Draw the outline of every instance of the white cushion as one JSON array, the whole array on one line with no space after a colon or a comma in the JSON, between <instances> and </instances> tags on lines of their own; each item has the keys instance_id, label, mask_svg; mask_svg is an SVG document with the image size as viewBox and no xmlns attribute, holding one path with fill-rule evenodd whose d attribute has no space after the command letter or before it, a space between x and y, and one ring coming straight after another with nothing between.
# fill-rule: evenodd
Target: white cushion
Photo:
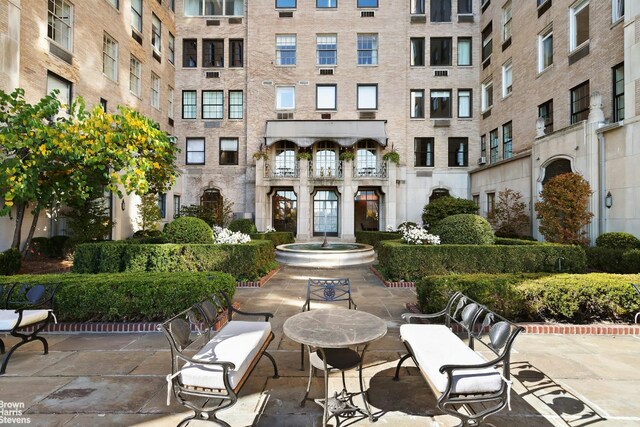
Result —
<instances>
[{"instance_id":1,"label":"white cushion","mask_svg":"<svg viewBox=\"0 0 640 427\"><path fill-rule=\"evenodd\" d=\"M229 371L229 381L231 388L235 388L247 371L251 363L271 333L271 326L269 322L247 321L231 321L220 330L214 336L193 358L198 360L209 361L231 362L235 365L235 369ZM181 380L184 385L207 388L220 389L225 389L223 378L223 370L221 366L210 365L210 366L186 363L181 371Z\"/></svg>"},{"instance_id":2,"label":"white cushion","mask_svg":"<svg viewBox=\"0 0 640 427\"><path fill-rule=\"evenodd\" d=\"M24 310L20 325L22 327L32 325L45 320L51 310L45 309L38 310ZM11 331L16 325L19 315L12 309L2 309L0 312L0 330L5 331Z\"/></svg>"},{"instance_id":3,"label":"white cushion","mask_svg":"<svg viewBox=\"0 0 640 427\"><path fill-rule=\"evenodd\" d=\"M428 377L436 388L441 392L445 392L448 382L448 376L439 372L440 367L444 365L472 365L485 363L487 361L473 350L444 325L405 324L400 327L400 333L402 340L409 343L416 359L423 374ZM452 393L464 394L485 393L499 391L502 385L502 380L497 368L484 368L469 370L454 370Z\"/></svg>"}]
</instances>

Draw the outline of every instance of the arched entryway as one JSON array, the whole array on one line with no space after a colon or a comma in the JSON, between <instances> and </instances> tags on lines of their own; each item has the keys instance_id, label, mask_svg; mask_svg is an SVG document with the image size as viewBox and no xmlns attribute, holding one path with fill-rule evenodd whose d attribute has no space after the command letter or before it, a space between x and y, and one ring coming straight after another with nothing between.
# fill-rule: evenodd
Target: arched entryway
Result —
<instances>
[{"instance_id":1,"label":"arched entryway","mask_svg":"<svg viewBox=\"0 0 640 427\"><path fill-rule=\"evenodd\" d=\"M313 236L319 235L338 236L339 224L339 200L337 192L333 189L318 189L313 195Z\"/></svg>"},{"instance_id":2,"label":"arched entryway","mask_svg":"<svg viewBox=\"0 0 640 427\"><path fill-rule=\"evenodd\" d=\"M545 166L544 169L542 183L543 186L551 179L559 175L573 172L571 165L571 160L564 158L559 158L554 160Z\"/></svg>"},{"instance_id":3,"label":"arched entryway","mask_svg":"<svg viewBox=\"0 0 640 427\"><path fill-rule=\"evenodd\" d=\"M429 198L429 203L430 203L442 197L450 196L450 192L446 189L439 188L434 190L433 190Z\"/></svg>"},{"instance_id":4,"label":"arched entryway","mask_svg":"<svg viewBox=\"0 0 640 427\"><path fill-rule=\"evenodd\" d=\"M204 215L208 218L207 222L220 225L224 224L224 219L223 198L219 190L214 188L204 189L200 199L200 204Z\"/></svg>"},{"instance_id":5,"label":"arched entryway","mask_svg":"<svg viewBox=\"0 0 640 427\"><path fill-rule=\"evenodd\" d=\"M295 236L297 232L297 197L295 193L292 189L282 189L280 190L276 190L272 197L272 226L278 231L292 232Z\"/></svg>"},{"instance_id":6,"label":"arched entryway","mask_svg":"<svg viewBox=\"0 0 640 427\"><path fill-rule=\"evenodd\" d=\"M354 218L355 224L354 229L357 231L375 231L379 230L380 212L380 197L378 191L372 188L362 188L356 192L354 204Z\"/></svg>"}]
</instances>

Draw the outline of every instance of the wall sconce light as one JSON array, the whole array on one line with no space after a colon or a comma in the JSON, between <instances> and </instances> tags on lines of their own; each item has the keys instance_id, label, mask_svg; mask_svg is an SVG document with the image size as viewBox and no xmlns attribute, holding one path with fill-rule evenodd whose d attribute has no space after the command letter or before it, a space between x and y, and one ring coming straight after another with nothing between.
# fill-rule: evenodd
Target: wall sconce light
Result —
<instances>
[{"instance_id":1,"label":"wall sconce light","mask_svg":"<svg viewBox=\"0 0 640 427\"><path fill-rule=\"evenodd\" d=\"M121 207L122 211L125 211L126 206L124 198L121 202Z\"/></svg>"},{"instance_id":2,"label":"wall sconce light","mask_svg":"<svg viewBox=\"0 0 640 427\"><path fill-rule=\"evenodd\" d=\"M607 208L611 208L613 203L613 200L611 192L609 192L606 194L605 201L605 205Z\"/></svg>"}]
</instances>

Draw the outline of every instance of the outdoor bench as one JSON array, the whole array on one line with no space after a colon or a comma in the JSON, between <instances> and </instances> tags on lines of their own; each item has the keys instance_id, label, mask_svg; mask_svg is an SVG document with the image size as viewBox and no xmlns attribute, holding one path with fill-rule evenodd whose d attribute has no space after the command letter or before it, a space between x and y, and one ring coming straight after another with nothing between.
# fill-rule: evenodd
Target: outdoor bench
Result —
<instances>
[{"instance_id":1,"label":"outdoor bench","mask_svg":"<svg viewBox=\"0 0 640 427\"><path fill-rule=\"evenodd\" d=\"M41 284L31 285L15 284L0 285L0 333L8 333L12 336L21 339L9 351L5 356L0 367L0 375L5 373L10 358L19 347L36 340L43 343L44 354L48 354L48 343L45 338L37 335L55 318L53 311L53 300L58 284ZM4 354L6 349L2 338L0 338L0 353ZM29 333L24 330L30 327L34 329Z\"/></svg>"},{"instance_id":2,"label":"outdoor bench","mask_svg":"<svg viewBox=\"0 0 640 427\"><path fill-rule=\"evenodd\" d=\"M274 378L278 378L278 370L274 359L266 350L274 336L269 320L274 315L270 313L246 313L235 308L225 293L221 292L210 299L197 304L158 326L165 334L171 346L172 368L168 376L167 405L170 398L170 388L181 404L195 411L194 415L181 421L180 426L187 425L191 419L207 420L227 427L230 425L216 417L216 412L233 406L238 399L237 395L263 354L273 362ZM226 306L227 322L220 330L214 330L219 313L224 313ZM262 321L234 320L233 314L265 319Z\"/></svg>"},{"instance_id":3,"label":"outdoor bench","mask_svg":"<svg viewBox=\"0 0 640 427\"><path fill-rule=\"evenodd\" d=\"M457 292L450 299L446 307L441 312L430 314L418 314L404 313L403 318L410 323L400 326L401 339L408 351L398 362L394 379L399 380L400 367L407 358L411 357L437 398L437 406L441 411L459 418L464 426L475 425L491 415L510 405L511 382L510 377L510 353L515 338L524 328L517 326L461 293ZM475 342L481 342L491 353L491 359L486 358L474 350ZM412 321L441 319L442 324L423 324L411 323ZM482 410L476 411L469 404L482 403ZM464 406L465 412L459 411Z\"/></svg>"}]
</instances>

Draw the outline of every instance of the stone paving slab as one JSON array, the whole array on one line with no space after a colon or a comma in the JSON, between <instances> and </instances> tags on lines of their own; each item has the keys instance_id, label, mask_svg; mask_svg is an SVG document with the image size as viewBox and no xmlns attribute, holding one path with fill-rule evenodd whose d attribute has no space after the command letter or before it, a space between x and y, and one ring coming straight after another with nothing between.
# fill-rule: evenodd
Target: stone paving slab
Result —
<instances>
[{"instance_id":1,"label":"stone paving slab","mask_svg":"<svg viewBox=\"0 0 640 427\"><path fill-rule=\"evenodd\" d=\"M126 375L138 367L144 360L153 355L153 352L147 351L89 351L85 352L76 352L51 366L44 369L43 371L60 376L81 376L104 375Z\"/></svg>"}]
</instances>

